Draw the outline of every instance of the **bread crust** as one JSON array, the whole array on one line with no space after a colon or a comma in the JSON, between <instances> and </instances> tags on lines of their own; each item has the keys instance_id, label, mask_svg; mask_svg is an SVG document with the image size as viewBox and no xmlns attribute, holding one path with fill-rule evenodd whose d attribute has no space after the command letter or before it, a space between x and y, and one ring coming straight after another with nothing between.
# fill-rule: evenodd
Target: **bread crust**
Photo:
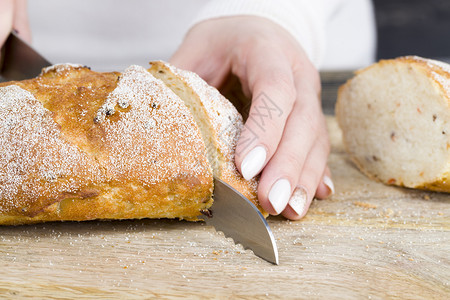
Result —
<instances>
[{"instance_id":1,"label":"bread crust","mask_svg":"<svg viewBox=\"0 0 450 300\"><path fill-rule=\"evenodd\" d=\"M386 180L381 179L378 174L368 170L365 162L358 159L350 145L353 137L346 132L345 118L348 118L344 106L348 104L348 100L344 94L351 90L356 78L365 73L375 69L390 65L390 66L402 64L426 76L432 84L433 88L440 96L440 105L444 106L444 110L450 110L450 65L434 60L423 58L416 56L406 56L394 59L382 60L375 64L361 70L356 71L354 77L349 80L339 88L336 106L336 115L338 123L343 131L343 140L344 146L351 159L355 164L365 175L374 180L382 182L386 184L441 192L450 192L450 145L447 143L447 160L442 162L442 169L436 171L436 175L432 180L418 181L411 183L404 183L401 178L392 177ZM445 121L450 123L450 120Z\"/></svg>"},{"instance_id":2,"label":"bread crust","mask_svg":"<svg viewBox=\"0 0 450 300\"><path fill-rule=\"evenodd\" d=\"M186 106L171 90L141 67L133 66L123 72L99 73L77 65L60 65L45 70L35 79L0 84L0 123L0 139L5 142L0 148L0 225L21 224L47 221L74 220L148 218L175 218L196 220L201 211L212 206L213 178L212 170L206 157L206 148L197 125Z\"/></svg>"},{"instance_id":3,"label":"bread crust","mask_svg":"<svg viewBox=\"0 0 450 300\"><path fill-rule=\"evenodd\" d=\"M243 127L243 121L242 117L233 105L216 89L210 86L196 74L190 71L182 70L162 61L155 61L150 63L151 66L149 71L157 77L159 77L171 88L175 91L179 89L187 90L191 99L195 98L197 110L201 110L196 114L202 114L205 130L204 137L209 136L206 141L208 156L213 167L214 175L231 185L257 206L264 216L269 214L263 210L258 201L257 196L257 179L248 180L244 179L235 166L235 151L236 145Z\"/></svg>"}]
</instances>

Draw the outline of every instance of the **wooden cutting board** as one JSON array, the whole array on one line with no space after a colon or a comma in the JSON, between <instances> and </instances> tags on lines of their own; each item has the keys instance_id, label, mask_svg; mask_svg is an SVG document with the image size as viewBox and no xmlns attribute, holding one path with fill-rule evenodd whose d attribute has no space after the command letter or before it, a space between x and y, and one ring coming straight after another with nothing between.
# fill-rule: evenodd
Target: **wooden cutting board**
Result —
<instances>
[{"instance_id":1,"label":"wooden cutting board","mask_svg":"<svg viewBox=\"0 0 450 300\"><path fill-rule=\"evenodd\" d=\"M329 162L336 186L336 193L330 200L314 201L308 214L303 220L294 222L278 217L268 218L279 247L280 265L276 266L260 259L202 223L193 223L170 220L143 220L108 222L60 223L0 228L0 297L36 297L49 299L86 298L92 299L131 298L182 298L186 297L217 298L336 298L376 298L448 299L450 292L450 195L390 187L369 180L354 167L343 150L340 132L333 117L327 117L332 143L332 151Z\"/></svg>"}]
</instances>

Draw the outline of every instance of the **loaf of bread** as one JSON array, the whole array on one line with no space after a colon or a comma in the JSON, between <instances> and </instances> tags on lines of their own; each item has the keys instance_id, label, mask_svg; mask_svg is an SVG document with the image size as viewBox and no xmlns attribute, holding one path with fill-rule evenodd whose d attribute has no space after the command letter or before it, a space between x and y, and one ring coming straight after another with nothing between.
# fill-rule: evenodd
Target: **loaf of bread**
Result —
<instances>
[{"instance_id":1,"label":"loaf of bread","mask_svg":"<svg viewBox=\"0 0 450 300\"><path fill-rule=\"evenodd\" d=\"M80 65L67 64L57 65L44 69L38 78L16 82L0 83L0 224L22 224L48 221L108 219L155 218L173 218L196 220L201 213L205 213L213 202L213 174L232 185L257 204L255 181L247 181L240 176L234 165L234 149L243 123L240 115L220 93L193 73L179 70L163 62L154 62L149 70L138 66L131 66L123 72L98 73Z\"/></svg>"},{"instance_id":2,"label":"loaf of bread","mask_svg":"<svg viewBox=\"0 0 450 300\"><path fill-rule=\"evenodd\" d=\"M336 115L343 134L344 144L350 156L360 170L371 178L393 185L444 192L450 192L450 65L437 61L411 56L394 59L383 60L359 72L344 85L340 87L336 107Z\"/></svg>"}]
</instances>

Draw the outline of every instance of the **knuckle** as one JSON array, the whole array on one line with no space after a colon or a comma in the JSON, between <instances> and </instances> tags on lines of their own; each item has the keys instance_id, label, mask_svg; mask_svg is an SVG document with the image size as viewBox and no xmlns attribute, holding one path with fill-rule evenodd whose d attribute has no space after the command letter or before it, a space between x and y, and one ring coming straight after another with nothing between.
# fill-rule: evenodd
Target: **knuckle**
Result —
<instances>
[{"instance_id":1,"label":"knuckle","mask_svg":"<svg viewBox=\"0 0 450 300\"><path fill-rule=\"evenodd\" d=\"M303 114L303 121L306 126L307 130L316 134L321 134L319 133L323 132L322 127L322 125L318 118L316 114L309 112L307 112Z\"/></svg>"},{"instance_id":2,"label":"knuckle","mask_svg":"<svg viewBox=\"0 0 450 300\"><path fill-rule=\"evenodd\" d=\"M330 153L331 147L329 141L329 139L327 138L320 137L317 141L317 150L319 153L321 157L328 157L329 153Z\"/></svg>"},{"instance_id":3,"label":"knuckle","mask_svg":"<svg viewBox=\"0 0 450 300\"><path fill-rule=\"evenodd\" d=\"M245 135L251 133L261 139L267 141L278 142L283 132L288 114L286 111L287 109L285 105L278 103L273 99L274 95L263 92L261 94L253 99L249 115L246 121L246 126Z\"/></svg>"},{"instance_id":4,"label":"knuckle","mask_svg":"<svg viewBox=\"0 0 450 300\"><path fill-rule=\"evenodd\" d=\"M285 101L293 102L295 100L297 93L293 83L292 77L284 72L274 72L270 74L269 73L266 79L268 86L275 90L279 93L281 97L285 99Z\"/></svg>"},{"instance_id":5,"label":"knuckle","mask_svg":"<svg viewBox=\"0 0 450 300\"><path fill-rule=\"evenodd\" d=\"M261 79L256 82L252 89L254 91L259 91L266 94L270 99L277 103L286 104L292 105L295 101L297 93L292 76L293 75L282 70L276 70L276 69L271 72L266 74L261 75ZM260 95L255 93L253 96L257 97Z\"/></svg>"},{"instance_id":6,"label":"knuckle","mask_svg":"<svg viewBox=\"0 0 450 300\"><path fill-rule=\"evenodd\" d=\"M305 159L306 157L302 154L298 152L288 152L284 154L283 155L283 159L285 166L289 166L289 167L288 171L290 175L296 175L293 173L297 172L300 172L304 164Z\"/></svg>"},{"instance_id":7,"label":"knuckle","mask_svg":"<svg viewBox=\"0 0 450 300\"><path fill-rule=\"evenodd\" d=\"M330 153L331 149L331 145L327 130L324 130L321 128L317 130L318 136L317 134L316 142L320 150L326 155L327 155Z\"/></svg>"},{"instance_id":8,"label":"knuckle","mask_svg":"<svg viewBox=\"0 0 450 300\"><path fill-rule=\"evenodd\" d=\"M319 94L321 90L321 81L319 72L309 60L307 61L303 60L302 62L295 66L294 67L294 74L299 78L307 78L309 84L312 89L313 89L315 94Z\"/></svg>"},{"instance_id":9,"label":"knuckle","mask_svg":"<svg viewBox=\"0 0 450 300\"><path fill-rule=\"evenodd\" d=\"M319 143L323 148L326 152L328 154L330 153L331 149L331 143L326 125L324 124L321 131L319 131L319 135L318 140Z\"/></svg>"}]
</instances>

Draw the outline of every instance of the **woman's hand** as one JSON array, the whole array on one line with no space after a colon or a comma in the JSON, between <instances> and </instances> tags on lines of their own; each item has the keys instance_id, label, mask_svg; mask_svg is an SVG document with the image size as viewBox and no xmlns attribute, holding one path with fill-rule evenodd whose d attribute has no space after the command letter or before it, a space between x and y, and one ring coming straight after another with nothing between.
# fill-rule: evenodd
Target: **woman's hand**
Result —
<instances>
[{"instance_id":1,"label":"woman's hand","mask_svg":"<svg viewBox=\"0 0 450 300\"><path fill-rule=\"evenodd\" d=\"M28 42L31 42L31 36L28 19L26 3L26 0L0 0L0 46L2 46L6 40L10 32L13 30L23 39Z\"/></svg>"},{"instance_id":2,"label":"woman's hand","mask_svg":"<svg viewBox=\"0 0 450 300\"><path fill-rule=\"evenodd\" d=\"M211 85L220 87L231 72L240 79L244 92L253 98L248 118L237 145L235 163L242 175L248 180L261 172L258 190L258 198L261 205L268 213L275 215L281 213L287 218L294 220L299 219L305 215L314 196L325 199L334 189L327 166L327 160L330 148L324 115L321 110L320 93L320 81L318 73L297 41L286 31L278 25L264 18L253 16L237 16L207 20L196 25L189 31L180 47L171 60L175 66L196 72Z\"/></svg>"}]
</instances>

